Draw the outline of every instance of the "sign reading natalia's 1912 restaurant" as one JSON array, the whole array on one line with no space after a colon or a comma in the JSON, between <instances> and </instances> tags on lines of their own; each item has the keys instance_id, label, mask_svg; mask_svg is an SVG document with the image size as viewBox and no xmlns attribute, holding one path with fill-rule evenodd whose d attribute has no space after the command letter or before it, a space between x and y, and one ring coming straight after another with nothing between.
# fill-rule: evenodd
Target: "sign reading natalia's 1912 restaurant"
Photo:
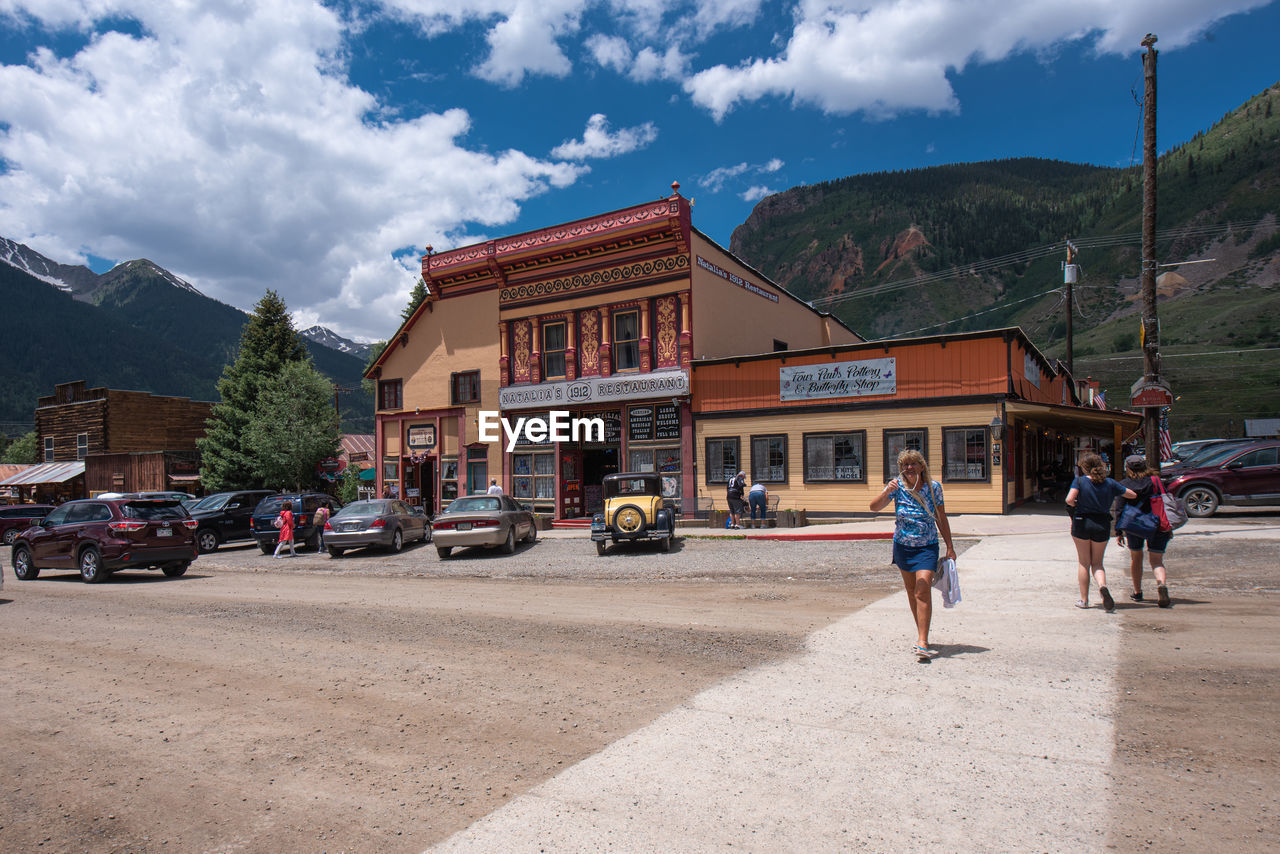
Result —
<instances>
[{"instance_id":1,"label":"sign reading natalia's 1912 restaurant","mask_svg":"<svg viewBox=\"0 0 1280 854\"><path fill-rule=\"evenodd\" d=\"M889 358L780 367L780 400L785 401L891 394L896 393L896 358Z\"/></svg>"}]
</instances>

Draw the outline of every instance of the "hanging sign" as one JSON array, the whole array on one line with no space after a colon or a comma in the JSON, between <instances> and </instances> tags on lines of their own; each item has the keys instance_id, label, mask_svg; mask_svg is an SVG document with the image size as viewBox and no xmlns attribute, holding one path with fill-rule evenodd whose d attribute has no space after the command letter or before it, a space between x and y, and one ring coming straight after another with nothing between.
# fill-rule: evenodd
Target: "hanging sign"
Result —
<instances>
[{"instance_id":1,"label":"hanging sign","mask_svg":"<svg viewBox=\"0 0 1280 854\"><path fill-rule=\"evenodd\" d=\"M435 448L436 440L436 430L434 425L413 425L408 428L407 445L414 450Z\"/></svg>"}]
</instances>

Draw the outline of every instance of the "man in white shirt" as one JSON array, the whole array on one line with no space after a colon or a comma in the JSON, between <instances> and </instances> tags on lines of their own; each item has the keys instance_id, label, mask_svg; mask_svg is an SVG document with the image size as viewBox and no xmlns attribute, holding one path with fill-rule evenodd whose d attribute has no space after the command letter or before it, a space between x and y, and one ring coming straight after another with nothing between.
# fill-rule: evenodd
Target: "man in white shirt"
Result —
<instances>
[{"instance_id":1,"label":"man in white shirt","mask_svg":"<svg viewBox=\"0 0 1280 854\"><path fill-rule=\"evenodd\" d=\"M487 494L498 495L504 494L501 486L497 484L496 479L491 479L490 485L487 490Z\"/></svg>"}]
</instances>

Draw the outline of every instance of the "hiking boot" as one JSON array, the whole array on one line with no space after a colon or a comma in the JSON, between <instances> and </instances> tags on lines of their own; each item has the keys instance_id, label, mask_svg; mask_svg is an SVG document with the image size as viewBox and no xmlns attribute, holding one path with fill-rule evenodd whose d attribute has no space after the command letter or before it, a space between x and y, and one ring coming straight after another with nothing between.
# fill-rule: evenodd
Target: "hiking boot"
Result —
<instances>
[{"instance_id":1,"label":"hiking boot","mask_svg":"<svg viewBox=\"0 0 1280 854\"><path fill-rule=\"evenodd\" d=\"M1105 611L1109 613L1114 612L1115 604L1111 594L1108 588L1104 586L1099 589L1100 594Z\"/></svg>"},{"instance_id":2,"label":"hiking boot","mask_svg":"<svg viewBox=\"0 0 1280 854\"><path fill-rule=\"evenodd\" d=\"M1166 585L1159 585L1157 590L1158 594L1158 606L1162 608L1167 608L1171 607L1171 600Z\"/></svg>"}]
</instances>

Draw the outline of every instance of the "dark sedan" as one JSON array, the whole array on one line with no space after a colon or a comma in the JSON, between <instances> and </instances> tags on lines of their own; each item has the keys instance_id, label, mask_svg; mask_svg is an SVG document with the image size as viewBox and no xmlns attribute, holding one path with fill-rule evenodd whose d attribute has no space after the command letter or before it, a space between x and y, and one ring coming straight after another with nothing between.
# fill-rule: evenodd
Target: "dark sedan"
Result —
<instances>
[{"instance_id":1,"label":"dark sedan","mask_svg":"<svg viewBox=\"0 0 1280 854\"><path fill-rule=\"evenodd\" d=\"M438 554L441 559L447 558L455 547L483 546L487 548L500 547L505 554L514 554L516 541L534 542L537 532L532 513L518 505L510 496L479 494L456 499L439 515L433 520L433 532Z\"/></svg>"},{"instance_id":2,"label":"dark sedan","mask_svg":"<svg viewBox=\"0 0 1280 854\"><path fill-rule=\"evenodd\" d=\"M327 521L324 527L323 542L332 558L338 558L348 549L372 546L379 546L393 552L399 552L405 543L416 541L429 542L432 537L431 525L421 511L395 499L372 499L354 502L344 507Z\"/></svg>"}]
</instances>

